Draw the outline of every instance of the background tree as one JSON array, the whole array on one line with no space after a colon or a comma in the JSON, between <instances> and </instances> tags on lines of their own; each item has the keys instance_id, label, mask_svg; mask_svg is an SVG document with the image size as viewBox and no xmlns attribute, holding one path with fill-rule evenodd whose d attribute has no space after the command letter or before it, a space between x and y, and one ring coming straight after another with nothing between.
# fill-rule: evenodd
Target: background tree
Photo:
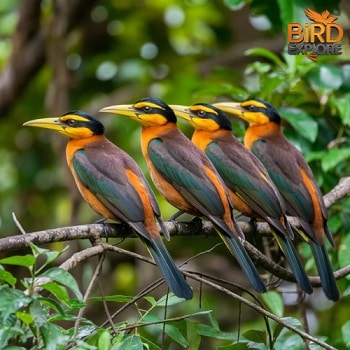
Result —
<instances>
[{"instance_id":1,"label":"background tree","mask_svg":"<svg viewBox=\"0 0 350 350\"><path fill-rule=\"evenodd\" d=\"M0 76L0 126L1 130L0 151L2 162L0 169L0 234L4 237L20 233L12 216L13 211L27 232L94 222L98 218L79 196L65 164L63 139L48 132L23 128L22 123L33 118L58 115L72 109L81 109L95 115L102 106L119 103L131 103L142 97L152 95L163 99L170 104L188 104L254 96L266 99L277 107L285 120L284 130L288 138L301 149L310 164L324 193L329 192L340 180L349 174L350 147L349 142L350 79L348 62L349 4L345 1L274 1L173 1L161 0L152 2L108 1L61 1L3 1L0 7L0 62L2 70ZM259 335L266 338L266 329L263 318L230 297L225 298L211 287L205 286L201 295L202 309L198 305L199 295L192 303L179 304L167 314L179 316L205 310L213 311L173 325L164 341L167 348L186 346L179 334L185 334L188 347L204 346L205 336L209 336L208 349L235 343L240 324L247 340L258 342ZM347 298L349 283L346 277L338 281L343 297L340 302L331 305L318 291L301 302L292 284L282 284L278 292L259 298L275 315L293 317L292 323L307 317L311 333L337 347L349 346ZM302 56L290 56L285 52L287 22L305 22L304 7L340 15L338 22L344 27L343 54L337 57L322 57L315 63ZM129 255L108 252L99 279L104 295L126 294L132 296L153 280L156 270ZM330 252L335 270L349 266L350 199L344 197L329 208L330 224L338 249ZM242 275L222 246L194 258L185 268L241 284ZM139 146L139 129L133 122L120 118L111 118L100 115L100 119L106 124L108 137L134 157L147 174ZM172 256L180 262L212 248L218 243L216 236L173 237L168 246ZM293 333L287 333L273 324L275 339L272 346L305 346L301 338ZM82 290L86 289L97 265L89 260L72 271ZM74 240L69 243L69 248L57 257L57 265L90 245L85 240ZM315 276L315 268L308 246L300 243L299 249L304 258L307 272ZM85 317L98 325L106 320L106 310L97 313L92 302ZM159 329L154 326L139 331L142 336L159 344ZM152 309L158 317L163 316L162 300L159 304L150 300L136 309ZM126 239L122 244L122 248L143 253L136 240ZM176 210L158 196L165 219L173 214ZM245 127L241 122L233 122L234 134L242 139ZM274 246L269 236L253 240L257 246ZM262 250L280 264L282 258L277 250ZM117 322L135 319L134 311L120 315ZM19 278L28 271L12 268L11 272ZM193 131L181 121L179 125L188 136ZM67 243L54 243L49 247L60 251ZM115 301L126 302L115 297L109 304L111 310L118 308ZM150 293L158 298L167 291L163 288ZM92 295L100 295L99 287L94 286ZM193 281L194 290L198 291L202 285ZM33 257L45 255L34 250ZM111 238L111 243L120 242Z\"/></svg>"}]
</instances>

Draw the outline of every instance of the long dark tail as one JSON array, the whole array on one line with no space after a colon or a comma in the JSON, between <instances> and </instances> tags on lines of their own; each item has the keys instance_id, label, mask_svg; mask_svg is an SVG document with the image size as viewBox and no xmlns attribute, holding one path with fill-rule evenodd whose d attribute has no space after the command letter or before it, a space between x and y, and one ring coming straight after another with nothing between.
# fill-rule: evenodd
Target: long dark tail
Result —
<instances>
[{"instance_id":1,"label":"long dark tail","mask_svg":"<svg viewBox=\"0 0 350 350\"><path fill-rule=\"evenodd\" d=\"M191 288L186 281L182 274L176 266L166 248L161 238L160 237L151 240L143 239L143 240L149 250L151 255L157 264L161 271L165 280L167 283L170 289L176 296L187 299L191 299L193 296L193 292Z\"/></svg>"},{"instance_id":2,"label":"long dark tail","mask_svg":"<svg viewBox=\"0 0 350 350\"><path fill-rule=\"evenodd\" d=\"M309 242L312 250L313 255L315 260L316 266L320 276L322 286L325 294L330 300L335 301L339 300L340 296L339 290L337 286L336 281L334 277L333 272L327 252L324 245L320 245L310 240Z\"/></svg>"},{"instance_id":3,"label":"long dark tail","mask_svg":"<svg viewBox=\"0 0 350 350\"><path fill-rule=\"evenodd\" d=\"M293 244L289 238L281 234L273 233L288 262L296 280L302 290L306 293L311 294L313 290L307 275L301 263L296 250Z\"/></svg>"},{"instance_id":4,"label":"long dark tail","mask_svg":"<svg viewBox=\"0 0 350 350\"><path fill-rule=\"evenodd\" d=\"M226 233L218 229L219 234L220 236L231 253L236 259L252 285L257 292L262 293L266 292L266 288L263 282L250 257L243 246L238 237L230 236Z\"/></svg>"}]
</instances>

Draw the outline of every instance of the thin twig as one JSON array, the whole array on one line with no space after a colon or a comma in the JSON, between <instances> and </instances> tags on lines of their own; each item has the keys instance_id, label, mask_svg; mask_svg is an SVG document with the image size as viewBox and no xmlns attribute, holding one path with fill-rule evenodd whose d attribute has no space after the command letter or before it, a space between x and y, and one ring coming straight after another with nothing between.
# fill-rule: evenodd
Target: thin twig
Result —
<instances>
[{"instance_id":1,"label":"thin twig","mask_svg":"<svg viewBox=\"0 0 350 350\"><path fill-rule=\"evenodd\" d=\"M12 212L12 217L14 222L16 226L20 231L22 234L23 235L27 234L26 233L26 232L21 224L18 220L14 212Z\"/></svg>"},{"instance_id":2,"label":"thin twig","mask_svg":"<svg viewBox=\"0 0 350 350\"><path fill-rule=\"evenodd\" d=\"M319 345L325 349L330 350L338 350L327 343L325 343L292 325L283 320L266 310L250 301L235 293L229 290L210 281L199 276L189 272L183 271L184 274L189 277L196 280L208 285L236 299L245 304L259 313L269 318L294 332L299 335L304 339L307 339Z\"/></svg>"},{"instance_id":3,"label":"thin twig","mask_svg":"<svg viewBox=\"0 0 350 350\"><path fill-rule=\"evenodd\" d=\"M89 284L84 295L83 301L86 303L87 300L98 277L101 272L103 264L103 262L105 258L105 252L103 252L99 257L98 263L95 269L95 271ZM79 310L77 317L77 319L74 326L74 334L73 332L72 342L75 343L76 338L78 334L80 322L85 311L87 307L87 305Z\"/></svg>"}]
</instances>

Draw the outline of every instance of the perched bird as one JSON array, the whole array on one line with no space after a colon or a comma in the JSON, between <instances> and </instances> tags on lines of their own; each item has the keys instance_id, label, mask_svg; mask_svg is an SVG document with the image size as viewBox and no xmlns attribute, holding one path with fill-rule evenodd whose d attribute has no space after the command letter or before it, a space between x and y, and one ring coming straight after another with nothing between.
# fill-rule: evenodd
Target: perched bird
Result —
<instances>
[{"instance_id":1,"label":"perched bird","mask_svg":"<svg viewBox=\"0 0 350 350\"><path fill-rule=\"evenodd\" d=\"M244 215L255 219L259 218L268 222L272 228L275 237L279 245L286 256L297 281L303 291L309 294L313 291L309 280L303 268L291 239L293 232L286 218L284 202L280 194L262 163L245 147L233 136L231 123L224 112L212 105L204 103L198 103L190 107L178 106L169 106L174 110L176 115L188 121L195 129L192 138L193 143L205 152L216 168L224 181L228 189L235 208Z\"/></svg>"},{"instance_id":2,"label":"perched bird","mask_svg":"<svg viewBox=\"0 0 350 350\"><path fill-rule=\"evenodd\" d=\"M168 239L169 234L162 220L159 208L153 193L138 165L129 155L109 141L104 135L104 128L103 124L90 115L81 111L71 111L57 118L47 118L28 121L23 125L50 129L70 138L66 148L67 163L82 196L93 210L105 218L123 222L128 224L145 244L161 271L172 292L178 296L187 299L191 299L193 295L192 290L185 280L181 272L177 269L164 244L157 228L156 219L160 225L162 231Z\"/></svg>"},{"instance_id":3,"label":"perched bird","mask_svg":"<svg viewBox=\"0 0 350 350\"><path fill-rule=\"evenodd\" d=\"M239 226L235 221L232 215L232 206L225 185L210 161L202 151L198 148L178 129L176 124L177 120L173 110L161 100L153 98L144 98L131 105L119 105L103 108L101 112L113 113L126 116L137 121L142 125L141 148L153 181L160 192L172 205L185 212L198 216L205 216L211 221L228 248L235 257L255 289L259 292L265 292L266 288L249 256L245 250L240 240L244 236Z\"/></svg>"},{"instance_id":4,"label":"perched bird","mask_svg":"<svg viewBox=\"0 0 350 350\"><path fill-rule=\"evenodd\" d=\"M229 102L216 103L215 106L248 122L249 126L245 134L244 143L260 160L268 171L271 178L280 192L286 204L287 214L299 218L301 229L310 245L320 276L322 287L327 297L336 302L339 298L339 292L325 246L325 235L333 247L335 246L333 238L327 223L327 212L321 192L310 168L299 151L285 137L281 129L281 118L276 109L270 104L262 100L249 100L241 103Z\"/></svg>"}]
</instances>

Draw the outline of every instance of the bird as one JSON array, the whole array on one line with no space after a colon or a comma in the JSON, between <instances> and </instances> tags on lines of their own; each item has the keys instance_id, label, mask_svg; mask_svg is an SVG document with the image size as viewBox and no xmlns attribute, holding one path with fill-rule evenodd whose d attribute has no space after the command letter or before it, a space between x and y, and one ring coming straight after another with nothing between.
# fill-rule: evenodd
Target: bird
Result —
<instances>
[{"instance_id":1,"label":"bird","mask_svg":"<svg viewBox=\"0 0 350 350\"><path fill-rule=\"evenodd\" d=\"M266 288L249 255L246 251L240 239L244 239L244 235L232 214L232 205L226 188L215 168L207 156L184 135L177 126L177 119L172 109L163 101L157 98L146 97L130 105L116 105L103 108L99 112L111 113L129 117L142 125L141 140L141 149L152 179L156 187L166 200L181 211L197 216L207 217L213 224L221 238L231 253L239 263L255 290L261 293L265 292Z\"/></svg>"},{"instance_id":2,"label":"bird","mask_svg":"<svg viewBox=\"0 0 350 350\"><path fill-rule=\"evenodd\" d=\"M281 194L286 204L287 214L298 218L303 238L307 240L310 245L320 277L322 287L326 296L333 301L339 300L340 295L332 269L325 245L326 237L334 249L335 244L328 225L328 213L320 190L311 169L299 151L287 140L281 128L281 117L276 109L269 103L261 99L250 99L242 102L219 102L213 104L224 111L248 122L249 125L244 136L244 145L256 155L268 171L271 178Z\"/></svg>"},{"instance_id":3,"label":"bird","mask_svg":"<svg viewBox=\"0 0 350 350\"><path fill-rule=\"evenodd\" d=\"M317 12L308 8L309 9L304 9L304 12L307 17L314 22L319 23L321 23L325 25L332 23L336 20L337 20L338 16L331 15L329 11L327 10L324 11L320 13Z\"/></svg>"},{"instance_id":4,"label":"bird","mask_svg":"<svg viewBox=\"0 0 350 350\"><path fill-rule=\"evenodd\" d=\"M187 106L170 105L176 115L188 121L194 128L194 132L192 136L192 142L205 152L214 165L227 186L229 192L235 208L244 215L256 219L262 219L268 222L279 245L286 256L296 279L302 290L309 294L314 291L304 270L292 241L294 234L287 220L285 204L278 190L272 181L266 169L253 153L243 146L232 133L232 125L225 113L215 106L205 103L197 103L189 107Z\"/></svg>"},{"instance_id":5,"label":"bird","mask_svg":"<svg viewBox=\"0 0 350 350\"><path fill-rule=\"evenodd\" d=\"M164 235L169 239L169 233L162 220L159 207L156 198L139 167L133 158L106 138L104 134L104 125L93 116L82 111L77 110L68 112L57 118L43 118L28 121L23 125L50 129L69 138L66 148L66 157L69 169L82 196L92 209L104 218L125 223L130 226L145 245L160 269L171 291L180 298L189 299L193 298L193 291L173 261L162 239L157 226L158 222Z\"/></svg>"}]
</instances>

